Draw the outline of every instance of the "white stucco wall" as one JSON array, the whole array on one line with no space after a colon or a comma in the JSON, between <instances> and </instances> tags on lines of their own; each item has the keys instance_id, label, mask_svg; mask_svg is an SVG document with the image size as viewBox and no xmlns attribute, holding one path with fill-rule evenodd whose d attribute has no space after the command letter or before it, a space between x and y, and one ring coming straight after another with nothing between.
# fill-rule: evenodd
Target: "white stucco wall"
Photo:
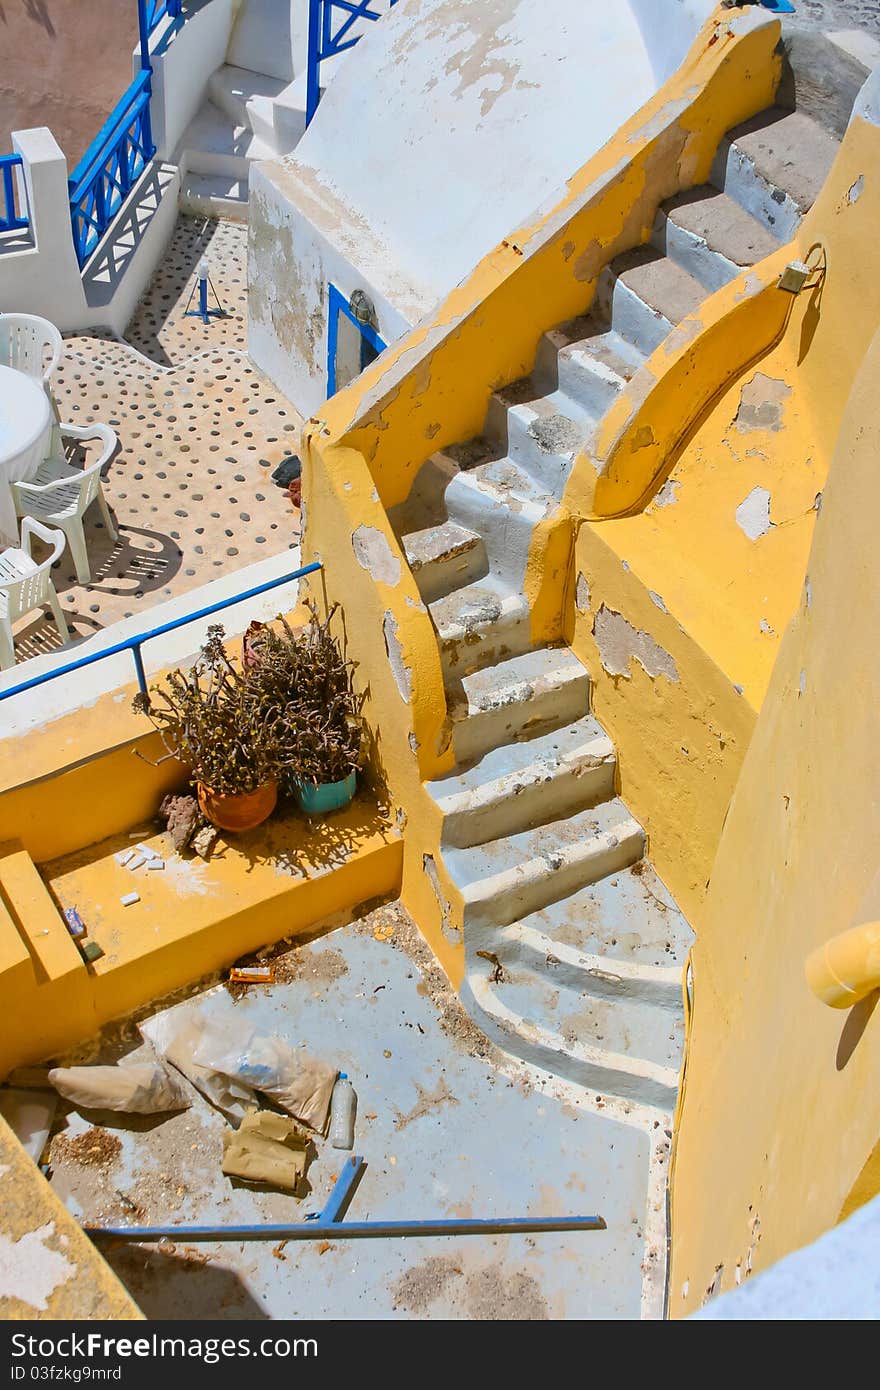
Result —
<instances>
[{"instance_id":1,"label":"white stucco wall","mask_svg":"<svg viewBox=\"0 0 880 1390\"><path fill-rule=\"evenodd\" d=\"M238 0L238 9L234 20L226 58L229 64L269 75L289 83L306 65L309 0Z\"/></svg>"},{"instance_id":2,"label":"white stucco wall","mask_svg":"<svg viewBox=\"0 0 880 1390\"><path fill-rule=\"evenodd\" d=\"M327 325L323 303L329 271L328 246L346 267L340 291L363 288L377 301L385 299L409 326L438 302L488 251L562 191L567 180L648 99L683 58L702 23L715 9L712 0L555 0L402 0L347 54L335 61L326 95L293 157L263 167L257 203L252 190L251 355L307 416L324 400ZM309 328L306 348L265 314L266 297ZM287 227L293 259L288 267L270 252L270 227ZM380 315L379 330L387 342L398 334ZM308 268L296 263L301 246Z\"/></svg>"}]
</instances>

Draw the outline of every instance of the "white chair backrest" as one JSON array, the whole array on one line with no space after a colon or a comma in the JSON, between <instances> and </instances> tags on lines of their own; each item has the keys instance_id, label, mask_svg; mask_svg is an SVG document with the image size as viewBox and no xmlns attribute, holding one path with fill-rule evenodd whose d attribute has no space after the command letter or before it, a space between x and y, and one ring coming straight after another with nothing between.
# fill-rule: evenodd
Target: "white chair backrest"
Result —
<instances>
[{"instance_id":1,"label":"white chair backrest","mask_svg":"<svg viewBox=\"0 0 880 1390\"><path fill-rule=\"evenodd\" d=\"M63 348L63 342L59 330L47 320L31 314L0 314L0 363L15 368L47 384L59 361Z\"/></svg>"},{"instance_id":2,"label":"white chair backrest","mask_svg":"<svg viewBox=\"0 0 880 1390\"><path fill-rule=\"evenodd\" d=\"M51 579L51 567L63 552L66 542L63 532L47 528L31 518L26 518L22 524L21 533L21 549L30 554L30 536L34 532L53 547L52 553L33 571L14 579L0 578L0 592L6 595L8 619L13 622L47 601Z\"/></svg>"}]
</instances>

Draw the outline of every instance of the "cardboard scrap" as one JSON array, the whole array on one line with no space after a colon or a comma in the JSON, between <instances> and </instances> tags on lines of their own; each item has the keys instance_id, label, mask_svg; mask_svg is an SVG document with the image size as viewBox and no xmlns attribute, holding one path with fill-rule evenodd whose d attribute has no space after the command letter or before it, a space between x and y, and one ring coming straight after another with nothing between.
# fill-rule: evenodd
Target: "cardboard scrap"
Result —
<instances>
[{"instance_id":1,"label":"cardboard scrap","mask_svg":"<svg viewBox=\"0 0 880 1390\"><path fill-rule=\"evenodd\" d=\"M245 1115L238 1130L224 1132L222 1171L228 1176L280 1187L295 1194L305 1174L308 1158L309 1138L305 1131L292 1119L267 1110L251 1111Z\"/></svg>"}]
</instances>

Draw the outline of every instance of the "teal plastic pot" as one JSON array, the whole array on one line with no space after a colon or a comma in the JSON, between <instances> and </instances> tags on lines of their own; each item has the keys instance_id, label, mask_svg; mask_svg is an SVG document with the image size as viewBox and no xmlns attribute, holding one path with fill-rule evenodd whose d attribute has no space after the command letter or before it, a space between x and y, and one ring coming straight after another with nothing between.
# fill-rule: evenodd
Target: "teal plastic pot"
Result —
<instances>
[{"instance_id":1,"label":"teal plastic pot","mask_svg":"<svg viewBox=\"0 0 880 1390\"><path fill-rule=\"evenodd\" d=\"M299 806L308 815L323 814L347 806L355 796L357 775L354 771L345 778L333 783L315 785L302 783L296 783L296 795Z\"/></svg>"}]
</instances>

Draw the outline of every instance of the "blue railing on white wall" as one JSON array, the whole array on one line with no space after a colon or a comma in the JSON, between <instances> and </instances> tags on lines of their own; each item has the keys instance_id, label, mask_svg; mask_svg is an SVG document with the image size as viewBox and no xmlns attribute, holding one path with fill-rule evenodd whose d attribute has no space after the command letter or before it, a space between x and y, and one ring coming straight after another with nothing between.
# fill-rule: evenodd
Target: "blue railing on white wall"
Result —
<instances>
[{"instance_id":1,"label":"blue railing on white wall","mask_svg":"<svg viewBox=\"0 0 880 1390\"><path fill-rule=\"evenodd\" d=\"M16 170L23 165L21 156L17 154L0 155L0 232L26 229L29 224L27 209L18 191Z\"/></svg>"},{"instance_id":2,"label":"blue railing on white wall","mask_svg":"<svg viewBox=\"0 0 880 1390\"><path fill-rule=\"evenodd\" d=\"M362 36L363 30L353 31L358 20L377 21L387 10L371 8L379 0L310 0L309 21L306 95L306 126L311 122L320 100L320 67L323 60L337 55L354 46ZM387 0L387 7L393 6L398 0Z\"/></svg>"},{"instance_id":3,"label":"blue railing on white wall","mask_svg":"<svg viewBox=\"0 0 880 1390\"><path fill-rule=\"evenodd\" d=\"M105 234L125 199L155 153L150 121L151 72L145 67L138 75L76 167L69 181L71 217L74 244L80 268L84 266Z\"/></svg>"}]
</instances>

